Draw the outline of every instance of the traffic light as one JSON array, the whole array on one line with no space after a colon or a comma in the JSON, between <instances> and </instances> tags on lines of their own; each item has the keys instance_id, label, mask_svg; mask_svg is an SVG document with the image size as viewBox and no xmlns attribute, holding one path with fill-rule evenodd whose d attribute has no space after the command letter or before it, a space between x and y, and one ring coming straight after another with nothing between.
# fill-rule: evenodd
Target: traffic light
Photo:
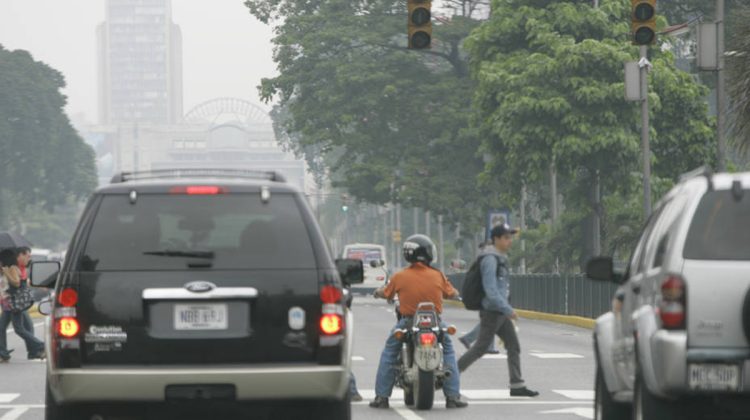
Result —
<instances>
[{"instance_id":1,"label":"traffic light","mask_svg":"<svg viewBox=\"0 0 750 420\"><path fill-rule=\"evenodd\" d=\"M408 0L408 48L413 49L421 49L430 48L431 44L432 27L431 20L431 1L427 0Z\"/></svg>"},{"instance_id":2,"label":"traffic light","mask_svg":"<svg viewBox=\"0 0 750 420\"><path fill-rule=\"evenodd\" d=\"M654 43L656 39L656 0L631 0L631 6L632 13L631 20L632 40L634 45L649 45Z\"/></svg>"}]
</instances>

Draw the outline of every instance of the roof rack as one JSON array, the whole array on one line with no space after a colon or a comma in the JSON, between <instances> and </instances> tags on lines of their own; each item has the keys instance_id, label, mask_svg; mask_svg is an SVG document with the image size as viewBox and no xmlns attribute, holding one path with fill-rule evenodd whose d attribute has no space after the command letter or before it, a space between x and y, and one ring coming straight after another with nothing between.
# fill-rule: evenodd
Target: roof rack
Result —
<instances>
[{"instance_id":1,"label":"roof rack","mask_svg":"<svg viewBox=\"0 0 750 420\"><path fill-rule=\"evenodd\" d=\"M708 184L709 191L712 191L714 189L713 184L713 171L709 165L705 165L698 168L683 174L679 177L679 182L683 182L693 178L700 177L705 177Z\"/></svg>"},{"instance_id":2,"label":"roof rack","mask_svg":"<svg viewBox=\"0 0 750 420\"><path fill-rule=\"evenodd\" d=\"M112 184L122 183L130 181L157 179L182 178L199 177L234 178L257 179L263 179L275 182L286 182L285 177L276 171L268 171L245 169L229 169L207 168L189 168L187 169L167 169L144 171L122 172L115 174L111 180Z\"/></svg>"}]
</instances>

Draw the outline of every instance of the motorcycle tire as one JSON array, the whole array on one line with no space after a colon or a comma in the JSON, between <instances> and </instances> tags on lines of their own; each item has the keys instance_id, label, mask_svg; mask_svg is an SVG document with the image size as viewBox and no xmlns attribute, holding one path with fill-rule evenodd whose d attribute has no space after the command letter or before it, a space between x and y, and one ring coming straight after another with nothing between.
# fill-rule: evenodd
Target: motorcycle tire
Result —
<instances>
[{"instance_id":1,"label":"motorcycle tire","mask_svg":"<svg viewBox=\"0 0 750 420\"><path fill-rule=\"evenodd\" d=\"M428 410L432 408L434 399L435 387L435 375L434 371L424 371L420 369L418 372L417 379L414 384L413 390L415 399L416 410Z\"/></svg>"}]
</instances>

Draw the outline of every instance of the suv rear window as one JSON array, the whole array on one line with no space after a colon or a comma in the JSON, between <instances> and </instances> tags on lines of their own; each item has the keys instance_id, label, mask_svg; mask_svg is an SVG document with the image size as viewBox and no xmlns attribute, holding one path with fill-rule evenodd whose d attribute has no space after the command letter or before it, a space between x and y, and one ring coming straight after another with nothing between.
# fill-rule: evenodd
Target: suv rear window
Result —
<instances>
[{"instance_id":1,"label":"suv rear window","mask_svg":"<svg viewBox=\"0 0 750 420\"><path fill-rule=\"evenodd\" d=\"M276 194L265 205L257 194L188 195L143 194L132 205L127 195L108 195L103 197L80 262L81 271L182 270L191 268L234 269L307 269L316 267L315 258L308 231L301 216L299 206L291 194Z\"/></svg>"},{"instance_id":2,"label":"suv rear window","mask_svg":"<svg viewBox=\"0 0 750 420\"><path fill-rule=\"evenodd\" d=\"M702 199L692 221L683 253L684 258L689 259L714 260L750 260L750 205L750 191L744 190L743 197L737 201L731 191L715 191L706 193Z\"/></svg>"}]
</instances>

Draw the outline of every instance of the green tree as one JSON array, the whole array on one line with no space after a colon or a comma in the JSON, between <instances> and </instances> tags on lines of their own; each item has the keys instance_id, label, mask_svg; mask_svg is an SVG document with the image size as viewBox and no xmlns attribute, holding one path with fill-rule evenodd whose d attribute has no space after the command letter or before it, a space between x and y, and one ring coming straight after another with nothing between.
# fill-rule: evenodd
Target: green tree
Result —
<instances>
[{"instance_id":1,"label":"green tree","mask_svg":"<svg viewBox=\"0 0 750 420\"><path fill-rule=\"evenodd\" d=\"M63 109L67 99L59 91L66 85L62 74L43 63L35 61L28 52L20 50L10 51L0 46L0 226L19 225L27 208L39 205L49 213L58 205L67 203L70 198L80 198L86 196L96 185L96 172L93 150L85 144L72 127Z\"/></svg>"},{"instance_id":2,"label":"green tree","mask_svg":"<svg viewBox=\"0 0 750 420\"><path fill-rule=\"evenodd\" d=\"M260 89L263 99L278 98L276 125L284 141L320 170L328 171L335 185L347 190L359 200L372 203L400 202L409 207L419 207L447 216L449 221L478 224L484 210L481 190L477 187L476 178L482 167L481 157L477 155L479 140L469 123L471 100L474 84L469 74L461 40L480 23L474 18L484 1L451 1L447 3L456 14L434 21L433 49L413 52L406 48L406 2L401 0L354 2L347 0L247 0L246 4L253 15L275 27L275 58L280 76L262 81Z\"/></svg>"},{"instance_id":3,"label":"green tree","mask_svg":"<svg viewBox=\"0 0 750 420\"><path fill-rule=\"evenodd\" d=\"M729 50L734 52L727 60L728 69L727 90L731 101L730 112L733 127L735 144L741 152L747 153L750 149L750 5L745 4L732 15L735 31L728 40Z\"/></svg>"},{"instance_id":4,"label":"green tree","mask_svg":"<svg viewBox=\"0 0 750 420\"><path fill-rule=\"evenodd\" d=\"M578 260L565 263L573 266L583 261L594 250L593 220L600 219L602 233L613 233L607 228L608 216L638 224L642 218L608 211L607 203L631 203L632 188L628 179L640 170L639 107L623 99L623 62L635 59L638 50L628 42L630 2L626 0L602 0L599 10L575 0L495 0L492 17L473 32L467 43L473 73L478 82L474 106L480 131L488 133L481 146L492 156L485 170L485 179L505 179L505 191L518 198L521 185L537 189L546 181L551 163L557 167L565 200L566 213L559 229L545 229L549 234L580 238L585 246L570 244L581 252L568 252L566 257ZM711 159L711 123L704 100L707 90L696 84L690 76L676 69L672 55L654 48L651 59L656 68L649 78L652 109L652 145L654 153L654 178L672 179L681 172ZM552 237L551 244L562 243ZM571 234L570 228L582 233Z\"/></svg>"}]
</instances>

